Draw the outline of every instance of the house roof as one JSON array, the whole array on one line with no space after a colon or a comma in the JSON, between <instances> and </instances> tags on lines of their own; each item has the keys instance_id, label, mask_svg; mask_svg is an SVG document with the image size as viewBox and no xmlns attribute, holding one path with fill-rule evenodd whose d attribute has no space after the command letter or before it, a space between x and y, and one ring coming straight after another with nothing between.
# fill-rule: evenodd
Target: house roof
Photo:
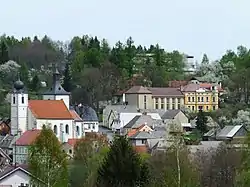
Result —
<instances>
[{"instance_id":1,"label":"house roof","mask_svg":"<svg viewBox=\"0 0 250 187\"><path fill-rule=\"evenodd\" d=\"M74 120L77 121L83 121L81 117L79 116L75 110L70 110L70 113Z\"/></svg>"},{"instance_id":2,"label":"house roof","mask_svg":"<svg viewBox=\"0 0 250 187\"><path fill-rule=\"evenodd\" d=\"M132 136L138 132L138 130L136 129L131 129L127 134L128 137Z\"/></svg>"},{"instance_id":3,"label":"house roof","mask_svg":"<svg viewBox=\"0 0 250 187\"><path fill-rule=\"evenodd\" d=\"M133 135L128 138L131 139L154 139L155 138L152 133L152 132L138 131Z\"/></svg>"},{"instance_id":4,"label":"house roof","mask_svg":"<svg viewBox=\"0 0 250 187\"><path fill-rule=\"evenodd\" d=\"M194 91L199 90L200 86L199 84L191 83L187 85L182 87L181 90L181 91L186 92L196 92Z\"/></svg>"},{"instance_id":5,"label":"house roof","mask_svg":"<svg viewBox=\"0 0 250 187\"><path fill-rule=\"evenodd\" d=\"M37 179L38 180L42 183L44 183L41 180L33 176L27 169L29 167L25 166L21 166L21 165L17 167L13 166L8 166L1 171L0 174L0 181L14 173L18 171L21 171L26 174L32 177Z\"/></svg>"},{"instance_id":6,"label":"house roof","mask_svg":"<svg viewBox=\"0 0 250 187\"><path fill-rule=\"evenodd\" d=\"M231 138L244 126L242 125L237 125L233 126L229 125L231 126L226 126L222 129L221 130L217 135L216 137L221 138Z\"/></svg>"},{"instance_id":7,"label":"house roof","mask_svg":"<svg viewBox=\"0 0 250 187\"><path fill-rule=\"evenodd\" d=\"M78 141L82 141L82 139L68 139L68 142L67 143L72 146L76 146L75 145Z\"/></svg>"},{"instance_id":8,"label":"house roof","mask_svg":"<svg viewBox=\"0 0 250 187\"><path fill-rule=\"evenodd\" d=\"M28 146L32 144L36 139L39 135L41 131L42 130L34 129L33 130L29 130L25 131L18 139L17 138L16 145L21 146Z\"/></svg>"},{"instance_id":9,"label":"house roof","mask_svg":"<svg viewBox=\"0 0 250 187\"><path fill-rule=\"evenodd\" d=\"M173 119L179 112L183 112L180 110L168 110L160 117L163 119Z\"/></svg>"},{"instance_id":10,"label":"house roof","mask_svg":"<svg viewBox=\"0 0 250 187\"><path fill-rule=\"evenodd\" d=\"M169 81L169 87L176 88L181 88L179 87L184 86L188 84L188 81L184 80L172 80L174 81Z\"/></svg>"},{"instance_id":11,"label":"house roof","mask_svg":"<svg viewBox=\"0 0 250 187\"><path fill-rule=\"evenodd\" d=\"M98 122L99 120L96 112L92 107L83 105L78 105L80 106L75 106L74 108L77 113L81 118L84 121L96 121Z\"/></svg>"},{"instance_id":12,"label":"house roof","mask_svg":"<svg viewBox=\"0 0 250 187\"><path fill-rule=\"evenodd\" d=\"M181 92L180 88L164 87L151 87L147 89L151 91L153 96L183 96L182 92Z\"/></svg>"},{"instance_id":13,"label":"house roof","mask_svg":"<svg viewBox=\"0 0 250 187\"><path fill-rule=\"evenodd\" d=\"M147 87L139 86L134 86L132 87L128 90L124 93L126 94L151 94L151 91L146 88Z\"/></svg>"},{"instance_id":14,"label":"house roof","mask_svg":"<svg viewBox=\"0 0 250 187\"><path fill-rule=\"evenodd\" d=\"M150 126L153 124L153 120L151 116L149 115L136 115L133 119L128 122L123 128L139 128L141 125L146 124Z\"/></svg>"},{"instance_id":15,"label":"house roof","mask_svg":"<svg viewBox=\"0 0 250 187\"><path fill-rule=\"evenodd\" d=\"M63 100L29 100L29 108L34 116L38 119L73 119L73 118L71 114L68 109Z\"/></svg>"},{"instance_id":16,"label":"house roof","mask_svg":"<svg viewBox=\"0 0 250 187\"><path fill-rule=\"evenodd\" d=\"M4 136L0 136L0 147L3 148L11 148L11 145L14 140L15 136L11 135L6 135Z\"/></svg>"}]
</instances>

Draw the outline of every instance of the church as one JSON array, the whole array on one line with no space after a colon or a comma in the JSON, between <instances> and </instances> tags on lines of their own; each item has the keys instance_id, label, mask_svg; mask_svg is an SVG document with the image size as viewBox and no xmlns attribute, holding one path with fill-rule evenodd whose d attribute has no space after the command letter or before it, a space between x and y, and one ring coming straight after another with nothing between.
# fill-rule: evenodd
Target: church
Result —
<instances>
[{"instance_id":1,"label":"church","mask_svg":"<svg viewBox=\"0 0 250 187\"><path fill-rule=\"evenodd\" d=\"M29 130L36 129L42 129L42 125L46 125L50 127L61 142L68 142L68 139L77 139L83 137L85 134L85 132L98 132L98 119L95 112L86 106L82 115L76 112L75 108L70 107L70 93L65 91L60 82L60 74L54 66L53 73L53 80L52 87L46 92L42 94L42 100L28 100L28 93L23 82L19 80L14 83L13 90L11 94L11 134L15 136L21 136L25 132ZM84 113L87 114L89 113L95 113L94 118L85 117ZM83 106L77 106L79 112L79 107L82 109Z\"/></svg>"}]
</instances>

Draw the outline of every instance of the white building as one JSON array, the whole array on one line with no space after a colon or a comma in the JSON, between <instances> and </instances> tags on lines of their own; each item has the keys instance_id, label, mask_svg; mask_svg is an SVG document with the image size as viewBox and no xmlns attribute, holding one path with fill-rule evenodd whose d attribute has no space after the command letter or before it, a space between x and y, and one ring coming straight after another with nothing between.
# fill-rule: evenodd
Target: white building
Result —
<instances>
[{"instance_id":1,"label":"white building","mask_svg":"<svg viewBox=\"0 0 250 187\"><path fill-rule=\"evenodd\" d=\"M11 134L19 136L28 130L37 129L42 129L43 125L49 125L61 142L66 142L70 139L79 138L83 137L86 129L86 131L98 132L98 120L97 122L97 126L89 126L92 128L88 130L89 124L84 124L84 120L74 111L70 110L70 93L64 90L60 83L60 75L56 68L54 68L53 78L53 82L52 86L48 91L43 94L43 100L28 100L28 93L25 89L24 83L19 80L14 83L13 91L11 94Z\"/></svg>"}]
</instances>

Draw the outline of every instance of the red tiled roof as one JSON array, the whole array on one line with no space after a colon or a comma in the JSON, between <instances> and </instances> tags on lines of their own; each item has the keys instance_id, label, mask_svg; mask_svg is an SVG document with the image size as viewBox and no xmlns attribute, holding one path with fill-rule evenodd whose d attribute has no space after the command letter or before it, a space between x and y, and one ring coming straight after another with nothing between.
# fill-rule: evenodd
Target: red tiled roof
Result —
<instances>
[{"instance_id":1,"label":"red tiled roof","mask_svg":"<svg viewBox=\"0 0 250 187\"><path fill-rule=\"evenodd\" d=\"M148 151L148 147L145 145L142 145L138 146L134 146L135 151L138 153L147 153Z\"/></svg>"},{"instance_id":2,"label":"red tiled roof","mask_svg":"<svg viewBox=\"0 0 250 187\"><path fill-rule=\"evenodd\" d=\"M73 118L71 114L65 104L63 100L29 100L29 108L34 116L38 119L73 119Z\"/></svg>"},{"instance_id":3,"label":"red tiled roof","mask_svg":"<svg viewBox=\"0 0 250 187\"><path fill-rule=\"evenodd\" d=\"M138 130L136 129L131 129L127 134L128 137L132 136L137 133Z\"/></svg>"},{"instance_id":4,"label":"red tiled roof","mask_svg":"<svg viewBox=\"0 0 250 187\"><path fill-rule=\"evenodd\" d=\"M18 139L17 138L16 145L23 146L27 146L32 144L36 139L39 135L41 131L42 130L34 129L33 130L29 130L25 131Z\"/></svg>"},{"instance_id":5,"label":"red tiled roof","mask_svg":"<svg viewBox=\"0 0 250 187\"><path fill-rule=\"evenodd\" d=\"M78 141L82 141L82 139L68 139L68 144L72 146L76 146L75 145Z\"/></svg>"},{"instance_id":6,"label":"red tiled roof","mask_svg":"<svg viewBox=\"0 0 250 187\"><path fill-rule=\"evenodd\" d=\"M82 121L82 119L77 113L75 110L70 110L70 113L74 120L78 121Z\"/></svg>"}]
</instances>

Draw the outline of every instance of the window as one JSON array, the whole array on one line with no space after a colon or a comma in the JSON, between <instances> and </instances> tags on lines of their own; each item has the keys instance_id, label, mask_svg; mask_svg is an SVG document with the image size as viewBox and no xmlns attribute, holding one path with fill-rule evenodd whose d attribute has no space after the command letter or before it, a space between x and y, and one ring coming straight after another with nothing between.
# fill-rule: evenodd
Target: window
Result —
<instances>
[{"instance_id":1,"label":"window","mask_svg":"<svg viewBox=\"0 0 250 187\"><path fill-rule=\"evenodd\" d=\"M209 107L207 105L206 108L207 112L209 109Z\"/></svg>"},{"instance_id":2,"label":"window","mask_svg":"<svg viewBox=\"0 0 250 187\"><path fill-rule=\"evenodd\" d=\"M76 126L76 131L78 137L80 134L80 130L79 126Z\"/></svg>"},{"instance_id":3,"label":"window","mask_svg":"<svg viewBox=\"0 0 250 187\"><path fill-rule=\"evenodd\" d=\"M199 106L199 108L198 106L199 110L203 110L203 106Z\"/></svg>"},{"instance_id":4,"label":"window","mask_svg":"<svg viewBox=\"0 0 250 187\"><path fill-rule=\"evenodd\" d=\"M166 101L166 108L168 111L170 107L169 106L169 98L167 98Z\"/></svg>"},{"instance_id":5,"label":"window","mask_svg":"<svg viewBox=\"0 0 250 187\"><path fill-rule=\"evenodd\" d=\"M164 98L161 98L161 109L164 109Z\"/></svg>"},{"instance_id":6,"label":"window","mask_svg":"<svg viewBox=\"0 0 250 187\"><path fill-rule=\"evenodd\" d=\"M178 105L178 109L180 109L181 99L179 97L177 100L178 104L177 102Z\"/></svg>"},{"instance_id":7,"label":"window","mask_svg":"<svg viewBox=\"0 0 250 187\"><path fill-rule=\"evenodd\" d=\"M191 102L191 97L188 97L188 102Z\"/></svg>"},{"instance_id":8,"label":"window","mask_svg":"<svg viewBox=\"0 0 250 187\"><path fill-rule=\"evenodd\" d=\"M216 106L213 106L213 110L216 110Z\"/></svg>"},{"instance_id":9,"label":"window","mask_svg":"<svg viewBox=\"0 0 250 187\"><path fill-rule=\"evenodd\" d=\"M92 128L91 124L88 124L88 129L92 129Z\"/></svg>"},{"instance_id":10,"label":"window","mask_svg":"<svg viewBox=\"0 0 250 187\"><path fill-rule=\"evenodd\" d=\"M200 97L198 97L198 102L200 102Z\"/></svg>"},{"instance_id":11,"label":"window","mask_svg":"<svg viewBox=\"0 0 250 187\"><path fill-rule=\"evenodd\" d=\"M144 99L144 109L147 109L147 98L145 94Z\"/></svg>"},{"instance_id":12,"label":"window","mask_svg":"<svg viewBox=\"0 0 250 187\"><path fill-rule=\"evenodd\" d=\"M142 144L146 144L147 142L148 141L144 139L143 141L142 139Z\"/></svg>"},{"instance_id":13,"label":"window","mask_svg":"<svg viewBox=\"0 0 250 187\"><path fill-rule=\"evenodd\" d=\"M209 98L207 96L206 98L206 102L209 102Z\"/></svg>"},{"instance_id":14,"label":"window","mask_svg":"<svg viewBox=\"0 0 250 187\"><path fill-rule=\"evenodd\" d=\"M155 109L158 109L158 98L155 98Z\"/></svg>"},{"instance_id":15,"label":"window","mask_svg":"<svg viewBox=\"0 0 250 187\"><path fill-rule=\"evenodd\" d=\"M69 126L70 125L66 124L65 129L65 133L68 134L69 134Z\"/></svg>"},{"instance_id":16,"label":"window","mask_svg":"<svg viewBox=\"0 0 250 187\"><path fill-rule=\"evenodd\" d=\"M69 150L69 154L72 154L72 150L70 148Z\"/></svg>"},{"instance_id":17,"label":"window","mask_svg":"<svg viewBox=\"0 0 250 187\"><path fill-rule=\"evenodd\" d=\"M15 104L15 96L13 96L13 104Z\"/></svg>"},{"instance_id":18,"label":"window","mask_svg":"<svg viewBox=\"0 0 250 187\"><path fill-rule=\"evenodd\" d=\"M192 102L195 102L195 98L193 96L192 98Z\"/></svg>"},{"instance_id":19,"label":"window","mask_svg":"<svg viewBox=\"0 0 250 187\"><path fill-rule=\"evenodd\" d=\"M172 110L176 109L175 108L175 104L173 102L172 106Z\"/></svg>"},{"instance_id":20,"label":"window","mask_svg":"<svg viewBox=\"0 0 250 187\"><path fill-rule=\"evenodd\" d=\"M193 107L192 105L192 111L196 110L195 109L194 105Z\"/></svg>"},{"instance_id":21,"label":"window","mask_svg":"<svg viewBox=\"0 0 250 187\"><path fill-rule=\"evenodd\" d=\"M216 100L214 96L213 98L213 102L216 102Z\"/></svg>"},{"instance_id":22,"label":"window","mask_svg":"<svg viewBox=\"0 0 250 187\"><path fill-rule=\"evenodd\" d=\"M22 104L24 104L24 97L22 96L21 100L22 98Z\"/></svg>"},{"instance_id":23,"label":"window","mask_svg":"<svg viewBox=\"0 0 250 187\"><path fill-rule=\"evenodd\" d=\"M56 135L57 135L58 131L57 133L57 126L55 124L53 130Z\"/></svg>"},{"instance_id":24,"label":"window","mask_svg":"<svg viewBox=\"0 0 250 187\"><path fill-rule=\"evenodd\" d=\"M201 97L201 102L204 102L204 97Z\"/></svg>"}]
</instances>

